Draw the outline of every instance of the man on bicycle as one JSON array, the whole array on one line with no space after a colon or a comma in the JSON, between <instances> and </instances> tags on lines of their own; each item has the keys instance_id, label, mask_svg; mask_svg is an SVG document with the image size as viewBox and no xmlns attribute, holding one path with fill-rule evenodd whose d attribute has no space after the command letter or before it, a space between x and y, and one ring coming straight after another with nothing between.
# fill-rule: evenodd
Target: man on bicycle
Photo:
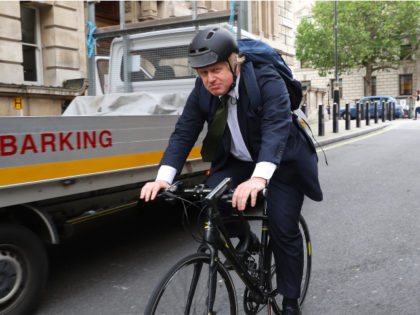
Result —
<instances>
[{"instance_id":1,"label":"man on bicycle","mask_svg":"<svg viewBox=\"0 0 420 315\"><path fill-rule=\"evenodd\" d=\"M303 201L305 195L316 201L322 201L322 192L318 181L317 156L313 144L308 141L299 125L292 117L289 95L285 83L273 66L269 64L254 66L256 78L260 89L263 103L261 111L253 110L241 76L241 65L244 61L239 52L237 42L227 29L211 27L199 32L191 42L188 55L191 66L196 69L199 76L171 136L155 181L147 183L141 190L140 197L146 201L153 200L161 188L168 188L177 173L180 173L187 157L206 121L208 125L208 133L203 142L202 154L203 160L211 162L210 174L206 184L213 189L223 178L231 177L236 188L232 200L232 206L243 211L250 197L251 206L255 206L258 192L268 187L269 226L272 246L276 263L278 292L283 296L283 314L300 314L298 302L303 270L303 246L298 224ZM244 238L233 224L229 228L232 235ZM232 209L221 209L227 216ZM252 235L251 246L255 244L256 236ZM202 102L204 94L206 102Z\"/></svg>"}]
</instances>

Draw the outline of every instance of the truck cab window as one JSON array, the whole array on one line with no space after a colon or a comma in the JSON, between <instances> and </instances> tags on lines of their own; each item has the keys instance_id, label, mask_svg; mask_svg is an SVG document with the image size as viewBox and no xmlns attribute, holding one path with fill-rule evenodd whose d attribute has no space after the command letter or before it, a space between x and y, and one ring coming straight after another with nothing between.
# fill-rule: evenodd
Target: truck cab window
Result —
<instances>
[{"instance_id":1,"label":"truck cab window","mask_svg":"<svg viewBox=\"0 0 420 315\"><path fill-rule=\"evenodd\" d=\"M165 80L191 78L196 78L196 73L189 65L187 57L187 52L188 46L178 46L176 47L168 47L155 49L131 51L130 54L131 58L131 81L136 82L156 80ZM123 72L124 66L124 62L122 58L120 75L121 81L124 81L124 76Z\"/></svg>"}]
</instances>

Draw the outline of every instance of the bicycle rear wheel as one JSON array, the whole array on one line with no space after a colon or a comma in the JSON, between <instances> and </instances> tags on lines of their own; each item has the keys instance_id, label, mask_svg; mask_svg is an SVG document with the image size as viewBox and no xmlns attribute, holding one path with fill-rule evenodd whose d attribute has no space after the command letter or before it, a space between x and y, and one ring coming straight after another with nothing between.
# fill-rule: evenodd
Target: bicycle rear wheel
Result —
<instances>
[{"instance_id":1,"label":"bicycle rear wheel","mask_svg":"<svg viewBox=\"0 0 420 315\"><path fill-rule=\"evenodd\" d=\"M301 292L300 296L299 301L300 306L302 306L306 296L310 280L311 271L311 267L312 251L309 230L305 220L304 220L303 216L300 216L299 221L299 226L302 236L303 240L304 260L303 274L301 286ZM281 314L282 296L278 294L272 302L273 309L276 314ZM272 289L277 288L276 277L276 270L275 266L274 257L272 257L271 277L272 285Z\"/></svg>"},{"instance_id":2,"label":"bicycle rear wheel","mask_svg":"<svg viewBox=\"0 0 420 315\"><path fill-rule=\"evenodd\" d=\"M311 244L309 232L307 225L303 217L301 215L299 222L299 226L302 236L303 240L304 258L304 264L302 281L301 286L301 293L299 303L302 307L302 305L306 296L309 284L311 272L311 261L312 255L311 248ZM283 297L278 294L268 303L270 305L261 305L252 300L252 295L246 287L244 294L244 309L247 314L267 313L267 307L271 307L272 311L276 314L281 314L282 308L281 309L282 301ZM270 251L269 255L271 255L271 269L270 276L271 282L266 291L271 291L277 288L276 277L276 268L275 264L274 257L271 251Z\"/></svg>"},{"instance_id":3,"label":"bicycle rear wheel","mask_svg":"<svg viewBox=\"0 0 420 315\"><path fill-rule=\"evenodd\" d=\"M171 268L163 278L150 297L145 313L146 315L183 314L199 315L203 314L207 315L207 309L210 256L206 254L196 253L182 259ZM216 288L213 314L222 315L237 315L237 308L236 295L231 277L222 264L218 263L216 279L217 286Z\"/></svg>"}]
</instances>

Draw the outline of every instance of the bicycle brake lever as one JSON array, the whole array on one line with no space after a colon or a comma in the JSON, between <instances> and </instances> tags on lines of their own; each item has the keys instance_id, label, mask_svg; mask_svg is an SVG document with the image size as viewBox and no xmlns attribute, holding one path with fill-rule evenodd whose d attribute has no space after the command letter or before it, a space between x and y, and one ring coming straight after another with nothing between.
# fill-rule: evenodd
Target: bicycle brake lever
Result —
<instances>
[{"instance_id":1,"label":"bicycle brake lever","mask_svg":"<svg viewBox=\"0 0 420 315\"><path fill-rule=\"evenodd\" d=\"M164 190L171 193L176 193L183 184L184 184L183 181L177 181L174 183L166 189Z\"/></svg>"}]
</instances>

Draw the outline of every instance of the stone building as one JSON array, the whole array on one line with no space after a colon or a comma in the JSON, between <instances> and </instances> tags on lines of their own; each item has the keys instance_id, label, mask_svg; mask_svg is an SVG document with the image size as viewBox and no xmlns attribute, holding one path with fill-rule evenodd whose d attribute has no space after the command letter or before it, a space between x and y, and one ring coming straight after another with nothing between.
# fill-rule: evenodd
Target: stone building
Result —
<instances>
[{"instance_id":1,"label":"stone building","mask_svg":"<svg viewBox=\"0 0 420 315\"><path fill-rule=\"evenodd\" d=\"M293 63L295 54L294 43L294 29L295 25L293 20L292 1L240 1L241 5L241 13L243 17L243 28L265 40L282 53L288 63ZM135 23L150 20L156 20L174 17L192 15L192 1L180 1L168 0L166 1L127 1L125 4L125 23ZM118 1L100 1L95 5L96 19L96 23L98 27L110 26L119 24L119 5ZM218 12L230 10L231 1L223 0L225 1L216 0L218 1L197 1L197 14L212 12ZM99 49L100 53L106 53L108 45L105 40Z\"/></svg>"},{"instance_id":2,"label":"stone building","mask_svg":"<svg viewBox=\"0 0 420 315\"><path fill-rule=\"evenodd\" d=\"M74 88L66 87L65 82L72 79L86 78L85 30L84 26L85 20L84 3L79 1L2 1L0 8L0 78L0 116L25 116L48 115L61 115L63 103L84 92L83 85ZM21 107L18 100L14 104L15 97L22 97Z\"/></svg>"},{"instance_id":3,"label":"stone building","mask_svg":"<svg viewBox=\"0 0 420 315\"><path fill-rule=\"evenodd\" d=\"M76 96L85 94L87 74L86 37L87 5L86 1L2 1L0 8L0 89L0 116L61 115L63 106ZM243 28L268 42L280 52L289 64L293 65L295 52L294 47L294 27L292 1L241 1L241 11L243 18ZM125 23L140 23L144 21L165 19L192 15L193 1L125 1ZM119 24L119 1L95 1L96 24L98 28ZM230 10L231 1L197 1L198 14ZM96 55L109 54L109 47L112 37L98 41ZM21 106L16 96L22 98Z\"/></svg>"},{"instance_id":4,"label":"stone building","mask_svg":"<svg viewBox=\"0 0 420 315\"><path fill-rule=\"evenodd\" d=\"M396 70L376 71L373 74L373 95L385 95L394 97L403 104L411 105L415 102L412 97L420 87L420 58L418 57L406 62ZM296 60L294 64L294 76L303 83L305 87L309 87L312 89L324 89L329 92L317 103L329 104L332 105L333 85L335 81L334 73L325 77L319 76L317 71L306 67ZM364 81L365 73L365 69L359 70L356 69L349 74L341 75L339 84L340 88L340 106L343 107L347 103L354 104L355 100L367 95ZM295 2L293 8L294 18L296 26L299 24L301 19L311 17L312 13L311 8L315 1L303 1Z\"/></svg>"}]
</instances>

